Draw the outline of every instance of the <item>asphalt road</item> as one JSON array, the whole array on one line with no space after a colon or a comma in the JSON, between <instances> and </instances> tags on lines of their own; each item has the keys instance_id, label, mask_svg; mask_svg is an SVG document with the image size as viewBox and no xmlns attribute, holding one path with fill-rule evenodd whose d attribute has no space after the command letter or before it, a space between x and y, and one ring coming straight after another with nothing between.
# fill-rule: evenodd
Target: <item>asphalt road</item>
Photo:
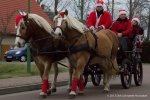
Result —
<instances>
[{"instance_id":1,"label":"asphalt road","mask_svg":"<svg viewBox=\"0 0 150 100\"><path fill-rule=\"evenodd\" d=\"M117 78L113 80L112 78L111 82L111 89L109 93L108 94L104 94L102 91L103 89L103 85L101 84L102 85L95 87L90 81L87 85L85 89L84 94L83 96L76 96L75 100L150 100L150 66L148 64L144 64L143 68L144 70L143 82L142 86L135 86L134 81L134 79L132 79L132 87L131 85L130 89L123 89L123 88L120 81L120 77L115 77ZM38 98L40 91L41 90L37 90L35 91L23 92L19 93L3 95L0 95L0 100L36 100L40 99ZM68 99L67 86L63 86L58 88L56 93L53 93L44 100L66 100Z\"/></svg>"}]
</instances>

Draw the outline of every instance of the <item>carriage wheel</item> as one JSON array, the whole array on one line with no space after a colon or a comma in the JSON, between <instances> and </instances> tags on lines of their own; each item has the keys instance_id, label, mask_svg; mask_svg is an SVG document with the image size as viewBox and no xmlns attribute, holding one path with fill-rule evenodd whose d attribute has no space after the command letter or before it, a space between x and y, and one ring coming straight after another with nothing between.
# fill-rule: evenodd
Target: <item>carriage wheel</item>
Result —
<instances>
[{"instance_id":1,"label":"carriage wheel","mask_svg":"<svg viewBox=\"0 0 150 100\"><path fill-rule=\"evenodd\" d=\"M92 82L94 86L98 86L100 84L101 78L101 74L99 70L101 69L96 67L95 67L92 73L91 72L91 76Z\"/></svg>"},{"instance_id":2,"label":"carriage wheel","mask_svg":"<svg viewBox=\"0 0 150 100\"><path fill-rule=\"evenodd\" d=\"M83 75L83 79L84 87L87 85L89 72L88 72L86 68L85 68L82 74Z\"/></svg>"},{"instance_id":3,"label":"carriage wheel","mask_svg":"<svg viewBox=\"0 0 150 100\"><path fill-rule=\"evenodd\" d=\"M143 78L143 70L142 63L140 59L136 59L134 65L133 69L134 75L134 81L136 85L137 86L141 86Z\"/></svg>"},{"instance_id":4,"label":"carriage wheel","mask_svg":"<svg viewBox=\"0 0 150 100\"><path fill-rule=\"evenodd\" d=\"M88 78L88 74L84 74L86 75L83 75L83 78L84 88L87 84Z\"/></svg>"},{"instance_id":5,"label":"carriage wheel","mask_svg":"<svg viewBox=\"0 0 150 100\"><path fill-rule=\"evenodd\" d=\"M130 88L132 79L132 70L130 61L128 59L124 59L121 64L121 68L123 68L123 72L121 72L121 82L124 89L126 89Z\"/></svg>"}]
</instances>

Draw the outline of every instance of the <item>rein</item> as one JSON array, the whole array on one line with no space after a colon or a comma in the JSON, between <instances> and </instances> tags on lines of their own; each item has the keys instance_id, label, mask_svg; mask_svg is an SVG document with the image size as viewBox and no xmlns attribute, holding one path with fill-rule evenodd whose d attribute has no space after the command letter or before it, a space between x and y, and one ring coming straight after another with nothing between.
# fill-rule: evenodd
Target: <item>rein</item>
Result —
<instances>
[{"instance_id":1,"label":"rein","mask_svg":"<svg viewBox=\"0 0 150 100\"><path fill-rule=\"evenodd\" d=\"M78 38L82 35L84 34L80 34L70 39L67 39L63 37L62 38L67 41L74 40L72 39Z\"/></svg>"}]
</instances>

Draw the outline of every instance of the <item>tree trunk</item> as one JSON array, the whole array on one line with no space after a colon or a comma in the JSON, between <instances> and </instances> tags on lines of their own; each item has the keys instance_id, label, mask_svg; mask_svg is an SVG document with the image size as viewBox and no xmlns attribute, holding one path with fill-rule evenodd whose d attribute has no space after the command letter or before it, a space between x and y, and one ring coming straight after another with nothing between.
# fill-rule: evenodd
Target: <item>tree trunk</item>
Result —
<instances>
[{"instance_id":1,"label":"tree trunk","mask_svg":"<svg viewBox=\"0 0 150 100\"><path fill-rule=\"evenodd\" d=\"M130 13L129 17L131 20L132 16L132 0L130 0Z\"/></svg>"},{"instance_id":2,"label":"tree trunk","mask_svg":"<svg viewBox=\"0 0 150 100\"><path fill-rule=\"evenodd\" d=\"M83 16L84 4L84 0L81 0L81 22L83 22Z\"/></svg>"},{"instance_id":3,"label":"tree trunk","mask_svg":"<svg viewBox=\"0 0 150 100\"><path fill-rule=\"evenodd\" d=\"M107 9L107 11L111 11L109 9L110 1L108 0Z\"/></svg>"},{"instance_id":4,"label":"tree trunk","mask_svg":"<svg viewBox=\"0 0 150 100\"><path fill-rule=\"evenodd\" d=\"M55 0L54 12L56 9L57 11L58 1L59 0Z\"/></svg>"},{"instance_id":5,"label":"tree trunk","mask_svg":"<svg viewBox=\"0 0 150 100\"><path fill-rule=\"evenodd\" d=\"M112 0L112 19L113 21L114 11L114 0Z\"/></svg>"}]
</instances>

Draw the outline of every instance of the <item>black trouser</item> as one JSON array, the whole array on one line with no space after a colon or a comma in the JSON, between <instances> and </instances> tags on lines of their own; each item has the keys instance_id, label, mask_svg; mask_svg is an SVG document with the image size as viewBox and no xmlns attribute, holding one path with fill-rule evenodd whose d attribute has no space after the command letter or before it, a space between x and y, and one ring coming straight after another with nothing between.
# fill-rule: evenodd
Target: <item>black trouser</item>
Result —
<instances>
[{"instance_id":1,"label":"black trouser","mask_svg":"<svg viewBox=\"0 0 150 100\"><path fill-rule=\"evenodd\" d=\"M129 38L128 36L123 36L125 37L120 37L118 38L119 42L119 44L121 47L123 51L125 51L129 50L128 46Z\"/></svg>"}]
</instances>

